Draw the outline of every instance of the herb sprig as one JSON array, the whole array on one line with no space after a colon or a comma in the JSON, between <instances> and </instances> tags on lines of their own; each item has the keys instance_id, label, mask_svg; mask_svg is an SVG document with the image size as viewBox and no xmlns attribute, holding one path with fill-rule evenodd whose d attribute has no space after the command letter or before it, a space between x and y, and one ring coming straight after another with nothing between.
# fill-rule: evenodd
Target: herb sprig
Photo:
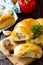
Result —
<instances>
[{"instance_id":1,"label":"herb sprig","mask_svg":"<svg viewBox=\"0 0 43 65\"><path fill-rule=\"evenodd\" d=\"M42 33L42 29L40 25L33 25L32 29L33 37L34 38L39 37Z\"/></svg>"}]
</instances>

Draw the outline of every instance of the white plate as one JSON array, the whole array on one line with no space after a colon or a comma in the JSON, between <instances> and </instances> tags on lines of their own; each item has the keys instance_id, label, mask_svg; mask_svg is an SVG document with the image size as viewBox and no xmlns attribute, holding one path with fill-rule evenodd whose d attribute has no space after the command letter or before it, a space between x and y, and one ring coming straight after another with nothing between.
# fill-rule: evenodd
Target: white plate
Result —
<instances>
[{"instance_id":1,"label":"white plate","mask_svg":"<svg viewBox=\"0 0 43 65\"><path fill-rule=\"evenodd\" d=\"M0 30L0 33L9 28L14 24L15 24L15 22L16 22L18 18L14 10L14 16L15 20L14 23L11 25L7 27Z\"/></svg>"}]
</instances>

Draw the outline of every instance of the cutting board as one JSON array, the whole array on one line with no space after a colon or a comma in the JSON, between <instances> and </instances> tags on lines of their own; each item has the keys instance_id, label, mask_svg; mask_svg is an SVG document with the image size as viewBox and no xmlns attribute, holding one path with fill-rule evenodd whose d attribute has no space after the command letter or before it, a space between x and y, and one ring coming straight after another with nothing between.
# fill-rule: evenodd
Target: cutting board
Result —
<instances>
[{"instance_id":1,"label":"cutting board","mask_svg":"<svg viewBox=\"0 0 43 65\"><path fill-rule=\"evenodd\" d=\"M13 55L7 55L7 51L4 51L2 47L1 46L0 44L0 50L11 62L15 65L27 65L31 63L31 62L35 60L36 59L28 58L22 58L16 57Z\"/></svg>"}]
</instances>

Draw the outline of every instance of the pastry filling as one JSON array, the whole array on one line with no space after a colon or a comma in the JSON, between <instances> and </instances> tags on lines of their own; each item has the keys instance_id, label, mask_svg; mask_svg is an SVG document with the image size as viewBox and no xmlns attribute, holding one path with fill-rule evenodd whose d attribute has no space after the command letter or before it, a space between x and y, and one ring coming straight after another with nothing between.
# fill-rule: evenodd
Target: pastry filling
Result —
<instances>
[{"instance_id":1,"label":"pastry filling","mask_svg":"<svg viewBox=\"0 0 43 65\"><path fill-rule=\"evenodd\" d=\"M18 53L19 57L27 57L38 58L40 57L40 54L38 53L33 52L29 51L31 52L24 52L23 54L19 53L19 55Z\"/></svg>"},{"instance_id":2,"label":"pastry filling","mask_svg":"<svg viewBox=\"0 0 43 65\"><path fill-rule=\"evenodd\" d=\"M20 33L16 33L16 35L13 35L18 39L25 39L26 37L24 34Z\"/></svg>"},{"instance_id":3,"label":"pastry filling","mask_svg":"<svg viewBox=\"0 0 43 65\"><path fill-rule=\"evenodd\" d=\"M5 40L4 43L4 47L8 50L10 51L13 50L13 46L10 42L10 40Z\"/></svg>"}]
</instances>

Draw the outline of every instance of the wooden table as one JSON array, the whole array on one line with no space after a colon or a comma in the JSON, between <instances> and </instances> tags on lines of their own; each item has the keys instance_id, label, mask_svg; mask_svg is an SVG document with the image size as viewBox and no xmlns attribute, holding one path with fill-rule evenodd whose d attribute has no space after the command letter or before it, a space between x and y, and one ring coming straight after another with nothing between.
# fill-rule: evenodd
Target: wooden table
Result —
<instances>
[{"instance_id":1,"label":"wooden table","mask_svg":"<svg viewBox=\"0 0 43 65\"><path fill-rule=\"evenodd\" d=\"M34 11L30 14L26 14L20 13L22 14L17 14L19 18L18 19L16 23L10 28L9 29L9 30L13 30L14 26L20 21L26 18L35 18L35 19L39 18L43 18L43 0L36 0L37 2L36 1L37 5L35 11ZM4 59L0 60L0 65L14 65L4 56ZM29 65L43 65L43 57L39 59L38 59ZM5 37L1 32L0 35L0 40L4 38ZM3 53L0 52L0 54L2 54L3 56Z\"/></svg>"}]
</instances>

